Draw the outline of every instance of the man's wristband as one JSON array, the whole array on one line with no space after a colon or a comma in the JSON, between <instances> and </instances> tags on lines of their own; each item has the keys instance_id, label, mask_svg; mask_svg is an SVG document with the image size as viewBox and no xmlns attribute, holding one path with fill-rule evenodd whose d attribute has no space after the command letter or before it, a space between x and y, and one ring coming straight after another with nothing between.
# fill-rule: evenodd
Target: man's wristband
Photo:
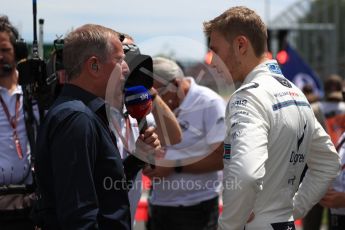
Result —
<instances>
[{"instance_id":1,"label":"man's wristband","mask_svg":"<svg viewBox=\"0 0 345 230\"><path fill-rule=\"evenodd\" d=\"M181 173L183 169L183 166L181 164L181 160L176 160L176 166L174 167L174 171L177 173Z\"/></svg>"}]
</instances>

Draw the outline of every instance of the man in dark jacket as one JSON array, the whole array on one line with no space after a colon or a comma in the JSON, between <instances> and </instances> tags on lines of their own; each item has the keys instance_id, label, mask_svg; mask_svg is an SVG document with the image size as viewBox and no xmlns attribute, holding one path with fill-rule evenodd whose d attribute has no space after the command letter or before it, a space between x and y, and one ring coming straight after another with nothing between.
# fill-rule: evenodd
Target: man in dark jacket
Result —
<instances>
[{"instance_id":1,"label":"man in dark jacket","mask_svg":"<svg viewBox=\"0 0 345 230\"><path fill-rule=\"evenodd\" d=\"M109 123L106 116L105 96L108 80L113 77L124 79L122 69L124 54L118 33L102 26L89 24L78 28L70 33L65 39L64 52L64 65L66 72L67 81L60 95L49 111L39 132L38 141L38 149L36 165L38 190L41 196L40 201L44 220L43 229L110 229L127 230L131 229L128 196L128 191L124 169L114 136L109 129ZM140 136L137 142L149 144L153 150L161 146L152 128L145 129L145 133Z\"/></svg>"}]
</instances>

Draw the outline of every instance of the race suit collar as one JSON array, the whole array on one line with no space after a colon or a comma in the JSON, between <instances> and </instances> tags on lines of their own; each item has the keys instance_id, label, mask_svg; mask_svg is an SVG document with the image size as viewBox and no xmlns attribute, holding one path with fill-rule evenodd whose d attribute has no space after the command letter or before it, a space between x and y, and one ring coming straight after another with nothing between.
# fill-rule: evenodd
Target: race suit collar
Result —
<instances>
[{"instance_id":1,"label":"race suit collar","mask_svg":"<svg viewBox=\"0 0 345 230\"><path fill-rule=\"evenodd\" d=\"M281 74L281 72L278 64L276 60L272 59L261 63L254 68L246 77L242 84L243 85L244 85L250 82L260 75L259 74L259 73L272 72L275 74ZM276 68L276 70L274 70L271 69Z\"/></svg>"}]
</instances>

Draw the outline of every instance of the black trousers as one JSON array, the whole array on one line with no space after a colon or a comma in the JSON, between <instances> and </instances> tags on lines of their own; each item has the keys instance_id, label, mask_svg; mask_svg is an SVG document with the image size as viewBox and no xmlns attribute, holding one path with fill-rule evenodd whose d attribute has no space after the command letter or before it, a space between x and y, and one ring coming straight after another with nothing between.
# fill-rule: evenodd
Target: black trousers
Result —
<instances>
[{"instance_id":1,"label":"black trousers","mask_svg":"<svg viewBox=\"0 0 345 230\"><path fill-rule=\"evenodd\" d=\"M0 213L0 229L3 230L22 230L20 229L27 230L33 230L35 229L34 224L30 217L30 213L31 209L25 209L21 210L17 210L5 211L1 210Z\"/></svg>"},{"instance_id":2,"label":"black trousers","mask_svg":"<svg viewBox=\"0 0 345 230\"><path fill-rule=\"evenodd\" d=\"M218 206L218 195L217 197L200 203L196 205L190 206L181 206L177 207L163 206L150 205L149 226L149 230L216 230L218 225L218 217L219 213Z\"/></svg>"},{"instance_id":3,"label":"black trousers","mask_svg":"<svg viewBox=\"0 0 345 230\"><path fill-rule=\"evenodd\" d=\"M321 224L322 216L324 208L319 204L316 204L308 213L303 219L303 230L319 230L321 226Z\"/></svg>"},{"instance_id":4,"label":"black trousers","mask_svg":"<svg viewBox=\"0 0 345 230\"><path fill-rule=\"evenodd\" d=\"M345 228L345 216L343 215L335 215L331 214L330 217L330 230L344 230Z\"/></svg>"}]
</instances>

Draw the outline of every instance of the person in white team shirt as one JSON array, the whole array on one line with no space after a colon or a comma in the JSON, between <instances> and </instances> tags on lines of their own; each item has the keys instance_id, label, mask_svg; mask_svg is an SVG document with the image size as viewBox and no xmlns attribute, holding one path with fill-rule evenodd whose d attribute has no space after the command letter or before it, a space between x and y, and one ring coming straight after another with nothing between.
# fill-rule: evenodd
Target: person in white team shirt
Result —
<instances>
[{"instance_id":1,"label":"person in white team shirt","mask_svg":"<svg viewBox=\"0 0 345 230\"><path fill-rule=\"evenodd\" d=\"M142 171L152 179L152 193L149 200L150 206L150 229L155 230L194 230L212 230L217 228L218 210L218 201L220 186L219 174L218 170L222 169L223 143L225 135L224 117L225 113L225 102L220 96L210 89L197 84L192 77L185 77L181 69L174 61L160 57L153 58L154 86L162 98L175 113L183 132L182 141L178 144L166 146L164 159L173 162L174 168L167 165L156 165L155 169L147 168Z\"/></svg>"},{"instance_id":2,"label":"person in white team shirt","mask_svg":"<svg viewBox=\"0 0 345 230\"><path fill-rule=\"evenodd\" d=\"M310 208L322 198L328 187L339 171L339 157L328 135L316 120L309 103L303 93L293 84L284 77L276 61L266 58L267 44L267 28L258 15L252 10L245 7L232 7L214 19L204 23L204 31L210 39L210 48L215 56L212 60L212 65L229 79L240 85L231 97L226 110L226 123L227 129L225 141L225 154L223 176L223 211L219 221L219 229L226 230L288 230L296 229L293 221L304 216ZM304 178L299 187L300 176L307 162L309 169ZM239 183L234 187L224 186L235 181Z\"/></svg>"}]
</instances>

